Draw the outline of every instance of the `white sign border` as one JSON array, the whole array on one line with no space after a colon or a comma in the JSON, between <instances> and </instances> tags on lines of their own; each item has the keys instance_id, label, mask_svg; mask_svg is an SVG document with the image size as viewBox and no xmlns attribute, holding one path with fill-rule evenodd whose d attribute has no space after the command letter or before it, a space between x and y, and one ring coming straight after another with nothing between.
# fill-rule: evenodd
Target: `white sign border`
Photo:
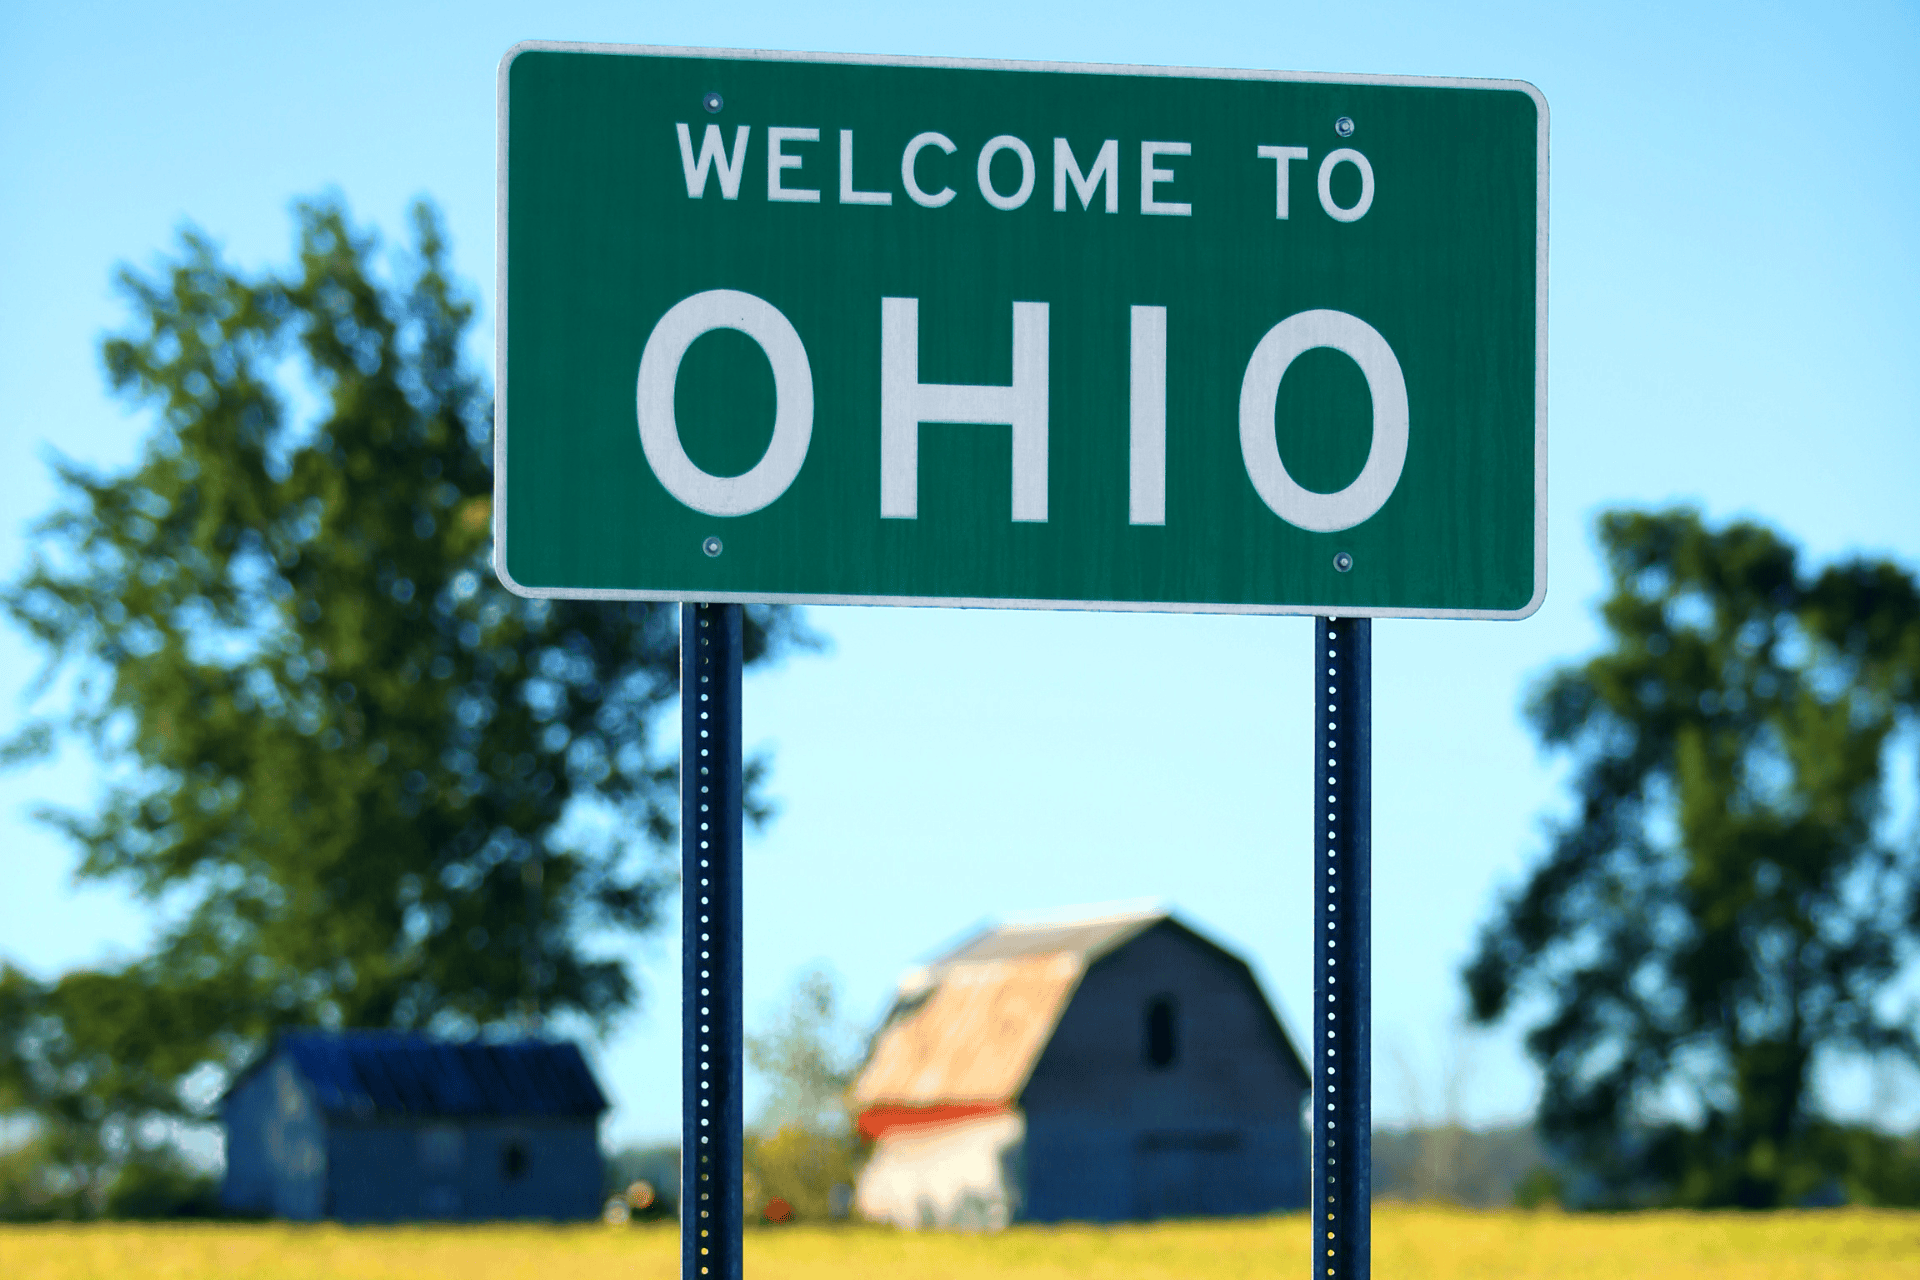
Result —
<instances>
[{"instance_id":1,"label":"white sign border","mask_svg":"<svg viewBox=\"0 0 1920 1280\"><path fill-rule=\"evenodd\" d=\"M1130 612L1508 620L1526 619L1542 606L1547 590L1548 248L1549 108L1543 93L1530 82L1514 80L1130 65L635 45L529 40L516 43L504 53L497 70L496 153L496 264L493 570L503 586L525 598L680 602L898 606ZM506 483L508 283L507 279L509 72L514 59L526 52L564 52L699 59L1093 74L1102 75L1521 91L1533 101L1537 109L1534 590L1529 602L1517 610L1424 609L1343 605L1279 605L908 596L527 587L514 581L507 569Z\"/></svg>"}]
</instances>

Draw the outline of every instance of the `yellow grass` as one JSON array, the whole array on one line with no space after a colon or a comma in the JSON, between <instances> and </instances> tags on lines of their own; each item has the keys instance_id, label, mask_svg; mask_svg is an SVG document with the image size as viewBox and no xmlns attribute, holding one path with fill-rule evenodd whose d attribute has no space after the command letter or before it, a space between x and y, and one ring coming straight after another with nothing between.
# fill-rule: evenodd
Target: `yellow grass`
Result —
<instances>
[{"instance_id":1,"label":"yellow grass","mask_svg":"<svg viewBox=\"0 0 1920 1280\"><path fill-rule=\"evenodd\" d=\"M1920 1275L1920 1214L1850 1210L1753 1215L1661 1214L1597 1217L1388 1206L1374 1217L1375 1272L1382 1280L1499 1277L1609 1280L1670 1278L1908 1280ZM602 1227L365 1228L207 1225L0 1226L0 1276L10 1280L409 1280L668 1280L676 1275L676 1236L669 1225L618 1231ZM1267 1276L1307 1280L1307 1221L1299 1215L1263 1220L1114 1227L1018 1227L996 1236L805 1228L756 1230L748 1236L747 1274L767 1280L1067 1280L1221 1280Z\"/></svg>"}]
</instances>

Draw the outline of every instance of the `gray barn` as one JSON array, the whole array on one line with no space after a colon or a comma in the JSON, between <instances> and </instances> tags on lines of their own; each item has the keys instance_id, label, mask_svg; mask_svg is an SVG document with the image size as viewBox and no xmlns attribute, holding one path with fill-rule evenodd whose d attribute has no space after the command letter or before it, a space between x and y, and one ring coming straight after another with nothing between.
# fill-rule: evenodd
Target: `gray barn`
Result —
<instances>
[{"instance_id":1,"label":"gray barn","mask_svg":"<svg viewBox=\"0 0 1920 1280\"><path fill-rule=\"evenodd\" d=\"M1244 961L1163 912L989 929L906 978L852 1090L853 1104L874 1151L855 1192L862 1215L907 1226L997 1226L1014 1219L1102 1221L1271 1212L1305 1205L1307 1157L1303 1121L1309 1074Z\"/></svg>"},{"instance_id":2,"label":"gray barn","mask_svg":"<svg viewBox=\"0 0 1920 1280\"><path fill-rule=\"evenodd\" d=\"M581 1219L597 1216L603 1183L597 1124L608 1105L576 1046L550 1042L452 1043L391 1032L283 1033L264 1057L236 1079L220 1101L226 1138L226 1170L220 1199L227 1210L300 1220L381 1221L420 1219L469 1220L506 1218Z\"/></svg>"}]
</instances>

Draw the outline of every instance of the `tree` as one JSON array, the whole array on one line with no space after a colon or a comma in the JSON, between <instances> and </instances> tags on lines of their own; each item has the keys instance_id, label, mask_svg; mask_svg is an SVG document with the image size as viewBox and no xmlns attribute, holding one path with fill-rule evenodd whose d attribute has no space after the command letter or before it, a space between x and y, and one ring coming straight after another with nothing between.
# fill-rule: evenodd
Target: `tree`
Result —
<instances>
[{"instance_id":1,"label":"tree","mask_svg":"<svg viewBox=\"0 0 1920 1280\"><path fill-rule=\"evenodd\" d=\"M1912 734L1920 691L1920 597L1912 576L1891 562L1856 558L1808 573L1791 544L1762 526L1740 521L1714 531L1685 509L1605 515L1599 528L1612 588L1601 610L1609 645L1587 661L1550 672L1527 708L1542 743L1575 761L1576 813L1553 830L1549 854L1495 911L1464 974L1476 1019L1492 1022L1517 1008L1544 1008L1526 1043L1545 1078L1539 1118L1547 1138L1573 1154L1601 1202L1761 1206L1795 1202L1846 1170L1836 1128L1816 1114L1809 1088L1823 1056L1851 1052L1920 1058L1911 1009L1896 1017L1885 1003L1920 942L1920 847L1913 832L1888 831L1883 792L1896 738Z\"/></svg>"},{"instance_id":2,"label":"tree","mask_svg":"<svg viewBox=\"0 0 1920 1280\"><path fill-rule=\"evenodd\" d=\"M856 1037L841 1019L833 980L817 968L799 975L787 1005L767 1031L746 1037L746 1062L770 1088L743 1152L747 1169L746 1207L750 1216L761 1211L772 1196L785 1200L798 1220L821 1221L833 1215L833 1187L852 1184L858 1159L858 1140L845 1099L857 1068Z\"/></svg>"},{"instance_id":3,"label":"tree","mask_svg":"<svg viewBox=\"0 0 1920 1280\"><path fill-rule=\"evenodd\" d=\"M770 1088L757 1123L769 1128L791 1123L818 1130L844 1129L850 1124L845 1096L858 1066L854 1032L844 1024L838 1010L838 997L831 976L819 968L798 975L786 1006L767 1030L746 1036L746 1062Z\"/></svg>"},{"instance_id":4,"label":"tree","mask_svg":"<svg viewBox=\"0 0 1920 1280\"><path fill-rule=\"evenodd\" d=\"M32 725L11 746L16 761L72 733L101 755L111 780L96 811L44 815L79 845L81 878L119 881L168 911L154 951L125 966L40 983L11 968L0 979L0 1103L32 1113L80 1182L107 1176L140 1145L143 1118L197 1114L181 1083L207 1064L230 1070L286 1025L422 1028L457 1034L535 1026L558 1014L603 1026L638 997L626 965L591 938L654 928L675 874L656 854L674 830L676 756L655 740L655 717L677 697L677 613L672 605L526 600L505 592L489 572L491 406L462 352L473 309L450 284L437 216L420 204L396 286L380 281L374 237L355 231L338 203L297 205L298 265L287 275L236 272L201 233L184 232L177 259L156 275L120 274L135 321L102 348L112 387L158 415L138 463L121 475L97 475L58 461L66 502L35 527L38 553L3 599L73 697L63 713ZM808 638L787 611L749 609L745 659L762 662Z\"/></svg>"}]
</instances>

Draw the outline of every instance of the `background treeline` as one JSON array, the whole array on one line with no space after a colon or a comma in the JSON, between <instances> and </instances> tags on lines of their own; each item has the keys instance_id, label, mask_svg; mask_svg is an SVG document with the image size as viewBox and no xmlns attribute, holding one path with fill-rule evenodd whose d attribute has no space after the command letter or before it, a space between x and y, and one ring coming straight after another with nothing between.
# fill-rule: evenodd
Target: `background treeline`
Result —
<instances>
[{"instance_id":1,"label":"background treeline","mask_svg":"<svg viewBox=\"0 0 1920 1280\"><path fill-rule=\"evenodd\" d=\"M1527 1123L1476 1128L1453 1124L1374 1131L1372 1181L1376 1200L1455 1204L1460 1206L1583 1209L1608 1207L1609 1187L1587 1174L1576 1161L1556 1157L1534 1124ZM1828 1126L1821 1135L1820 1156L1830 1176L1799 1201L1797 1207L1822 1207L1849 1204L1900 1207L1920 1207L1920 1133L1893 1136L1864 1126ZM1642 1141L1658 1141L1651 1132Z\"/></svg>"}]
</instances>

